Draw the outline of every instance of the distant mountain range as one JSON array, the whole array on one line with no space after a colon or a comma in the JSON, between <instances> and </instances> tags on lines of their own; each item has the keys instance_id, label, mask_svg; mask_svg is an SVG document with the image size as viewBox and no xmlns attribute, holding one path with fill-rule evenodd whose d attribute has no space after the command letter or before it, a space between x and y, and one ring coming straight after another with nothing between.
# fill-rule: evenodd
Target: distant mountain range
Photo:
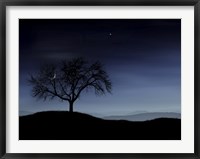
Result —
<instances>
[{"instance_id":1,"label":"distant mountain range","mask_svg":"<svg viewBox=\"0 0 200 159\"><path fill-rule=\"evenodd\" d=\"M111 116L107 116L103 117L103 119L112 120L121 120L136 121L143 121L150 120L158 118L172 118L181 119L181 115L180 113L168 112L150 112L146 113L142 113L129 115Z\"/></svg>"},{"instance_id":2,"label":"distant mountain range","mask_svg":"<svg viewBox=\"0 0 200 159\"><path fill-rule=\"evenodd\" d=\"M91 113L92 116L108 120L119 120L136 121L142 121L151 120L159 118L170 118L181 119L181 115L180 113L170 112L153 112L139 111L135 111L137 112L133 112L126 115L112 115L104 116L101 114L95 113ZM34 112L24 111L19 111L19 116L24 116L32 114L34 114Z\"/></svg>"}]
</instances>

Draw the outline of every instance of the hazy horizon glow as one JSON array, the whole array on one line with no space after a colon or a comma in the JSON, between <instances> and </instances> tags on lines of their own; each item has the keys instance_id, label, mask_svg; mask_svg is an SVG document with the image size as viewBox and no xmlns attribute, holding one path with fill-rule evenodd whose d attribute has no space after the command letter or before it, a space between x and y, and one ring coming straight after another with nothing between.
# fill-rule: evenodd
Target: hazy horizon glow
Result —
<instances>
[{"instance_id":1,"label":"hazy horizon glow","mask_svg":"<svg viewBox=\"0 0 200 159\"><path fill-rule=\"evenodd\" d=\"M36 112L50 110L68 110L68 103L57 100L49 101L38 100L31 96L31 87L27 82L30 73L35 73L43 63L56 63L63 59L69 59L82 56L89 61L93 62L98 60L104 64L105 69L109 75L113 85L113 89L112 94L107 94L104 96L96 96L92 91L82 94L79 100L74 103L74 111L78 111L86 113L97 113L103 115L125 114L137 111L160 112L181 112L181 19L175 19L171 20L165 19L142 19L144 20L128 19L89 20L83 19L71 20L67 19L63 20L36 20L19 19L19 74L20 78L19 89L19 111Z\"/></svg>"}]
</instances>

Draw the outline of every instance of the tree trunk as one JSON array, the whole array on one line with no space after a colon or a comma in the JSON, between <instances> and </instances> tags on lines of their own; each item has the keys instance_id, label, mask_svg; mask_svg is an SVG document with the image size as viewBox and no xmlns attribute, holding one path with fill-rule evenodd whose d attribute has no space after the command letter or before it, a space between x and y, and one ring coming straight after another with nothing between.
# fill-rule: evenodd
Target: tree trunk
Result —
<instances>
[{"instance_id":1,"label":"tree trunk","mask_svg":"<svg viewBox=\"0 0 200 159\"><path fill-rule=\"evenodd\" d=\"M73 111L73 102L69 102L69 112L72 113Z\"/></svg>"}]
</instances>

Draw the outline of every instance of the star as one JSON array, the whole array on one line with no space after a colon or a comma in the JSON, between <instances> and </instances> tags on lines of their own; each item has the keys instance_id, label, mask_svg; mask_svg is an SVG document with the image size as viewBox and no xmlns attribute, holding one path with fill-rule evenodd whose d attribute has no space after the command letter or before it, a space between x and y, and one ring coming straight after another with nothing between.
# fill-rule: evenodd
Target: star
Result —
<instances>
[{"instance_id":1,"label":"star","mask_svg":"<svg viewBox=\"0 0 200 159\"><path fill-rule=\"evenodd\" d=\"M112 33L109 33L110 36L112 36Z\"/></svg>"}]
</instances>

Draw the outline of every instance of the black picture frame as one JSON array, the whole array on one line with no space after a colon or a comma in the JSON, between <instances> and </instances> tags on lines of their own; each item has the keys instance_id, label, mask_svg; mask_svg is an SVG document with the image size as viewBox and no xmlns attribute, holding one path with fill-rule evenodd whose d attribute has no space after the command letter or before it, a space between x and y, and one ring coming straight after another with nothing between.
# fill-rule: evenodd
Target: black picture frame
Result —
<instances>
[{"instance_id":1,"label":"black picture frame","mask_svg":"<svg viewBox=\"0 0 200 159\"><path fill-rule=\"evenodd\" d=\"M200 75L199 70L200 66L199 64L200 58L199 54L200 48L200 0L1 0L0 3L0 51L0 158L9 158L13 159L24 158L57 158L55 159L64 158L98 158L107 159L136 158L140 159L153 158L161 158L184 159L195 159L200 158L200 146L199 148L200 140L200 120L199 116L200 112L199 106L200 102L199 103L200 98L198 98L200 89L199 83ZM6 6L65 6L63 5L70 6L194 6L195 14L195 29L195 58L194 62L195 73L194 81L195 85L194 87L195 89L195 110L194 114L195 120L194 148L195 148L194 153L179 153L175 154L167 153L146 153L144 154L140 153L135 154L133 153L125 154L119 153L121 154L105 153L107 154L86 153L82 154L78 153L74 154L69 153L65 154L53 154L43 153L37 154L15 153L17 154L10 153L6 153Z\"/></svg>"}]
</instances>

